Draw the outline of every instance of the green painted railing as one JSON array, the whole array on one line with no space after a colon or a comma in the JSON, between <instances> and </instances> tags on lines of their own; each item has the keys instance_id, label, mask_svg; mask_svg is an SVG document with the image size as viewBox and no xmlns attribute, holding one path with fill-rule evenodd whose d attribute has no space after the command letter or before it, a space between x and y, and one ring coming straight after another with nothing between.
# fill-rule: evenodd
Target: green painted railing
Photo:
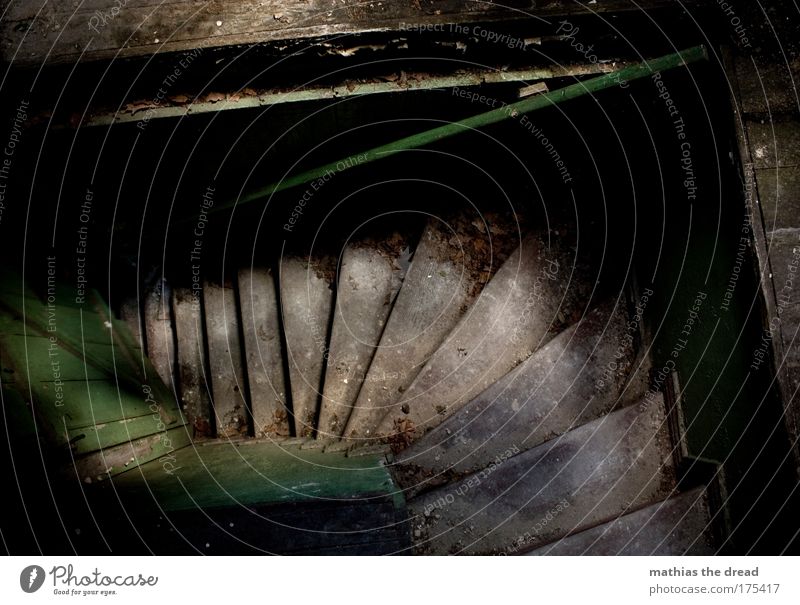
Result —
<instances>
[{"instance_id":1,"label":"green painted railing","mask_svg":"<svg viewBox=\"0 0 800 605\"><path fill-rule=\"evenodd\" d=\"M628 82L646 77L658 72L682 66L708 58L705 46L696 46L676 53L649 60L559 89L515 102L490 111L424 131L320 166L288 177L277 182L250 192L235 200L216 206L211 212L216 212L262 199L274 193L303 185L312 181L381 159L388 157L396 153L417 148L475 129L483 127L585 95L615 86L623 86Z\"/></svg>"}]
</instances>

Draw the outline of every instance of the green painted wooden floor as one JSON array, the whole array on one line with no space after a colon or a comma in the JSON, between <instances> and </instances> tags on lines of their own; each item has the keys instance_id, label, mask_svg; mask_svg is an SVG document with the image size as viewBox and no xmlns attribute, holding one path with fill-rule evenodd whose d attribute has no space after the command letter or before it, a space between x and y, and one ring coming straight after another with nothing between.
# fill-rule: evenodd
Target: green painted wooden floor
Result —
<instances>
[{"instance_id":1,"label":"green painted wooden floor","mask_svg":"<svg viewBox=\"0 0 800 605\"><path fill-rule=\"evenodd\" d=\"M186 447L113 478L113 488L130 496L155 499L167 511L234 506L243 506L312 501L349 501L379 494L385 496L394 492L394 485L386 467L381 464L382 456L372 455L348 457L343 453L324 452L320 449L301 449L298 440L289 440L284 443L253 439L236 443L223 440ZM97 486L97 490L112 490L108 481Z\"/></svg>"}]
</instances>

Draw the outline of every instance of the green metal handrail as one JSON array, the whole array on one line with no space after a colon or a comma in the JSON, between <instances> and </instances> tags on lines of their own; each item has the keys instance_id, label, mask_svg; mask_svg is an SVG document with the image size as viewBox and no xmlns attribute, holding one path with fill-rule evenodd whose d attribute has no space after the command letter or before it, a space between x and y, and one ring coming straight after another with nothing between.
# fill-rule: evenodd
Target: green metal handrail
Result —
<instances>
[{"instance_id":1,"label":"green metal handrail","mask_svg":"<svg viewBox=\"0 0 800 605\"><path fill-rule=\"evenodd\" d=\"M514 117L588 94L649 76L658 72L685 65L708 58L706 48L701 45L640 63L556 90L518 101L490 111L456 121L391 142L288 177L270 185L255 190L235 200L217 206L210 212L217 212L264 198L274 193L303 185L311 181L380 159L388 157L399 152L417 148L448 138L467 131L487 126Z\"/></svg>"}]
</instances>

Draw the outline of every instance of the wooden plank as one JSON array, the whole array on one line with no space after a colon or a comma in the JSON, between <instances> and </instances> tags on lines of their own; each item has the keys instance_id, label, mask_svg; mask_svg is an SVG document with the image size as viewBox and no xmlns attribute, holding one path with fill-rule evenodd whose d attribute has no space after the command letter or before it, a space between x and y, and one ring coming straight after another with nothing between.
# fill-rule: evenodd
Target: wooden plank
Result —
<instances>
[{"instance_id":1,"label":"wooden plank","mask_svg":"<svg viewBox=\"0 0 800 605\"><path fill-rule=\"evenodd\" d=\"M196 436L208 436L212 435L210 389L206 374L204 340L204 328L199 293L195 296L191 290L184 288L176 288L173 294L173 310L176 340L177 367L181 407Z\"/></svg>"},{"instance_id":2,"label":"wooden plank","mask_svg":"<svg viewBox=\"0 0 800 605\"><path fill-rule=\"evenodd\" d=\"M110 325L115 348L115 355L118 351L119 361L115 369L114 376L116 381L121 383L118 368L126 368L125 383L137 390L146 388L152 390L152 395L163 408L161 412L165 419L169 414L180 413L173 391L161 381L151 361L139 347L126 323L115 318L106 304L96 292L91 293L93 305L101 321L106 325Z\"/></svg>"},{"instance_id":3,"label":"wooden plank","mask_svg":"<svg viewBox=\"0 0 800 605\"><path fill-rule=\"evenodd\" d=\"M175 476L163 472L163 467L154 461L143 469L144 480L136 473L120 476L113 481L117 489L141 493L147 498L154 496L166 511L203 509L231 506L235 501L239 506L332 499L351 499L356 495L393 493L395 487L387 467L381 463L383 456L346 457L342 454L324 453L320 450L302 450L298 447L261 440L250 440L233 446L226 441L217 441L200 448L186 448L175 453Z\"/></svg>"},{"instance_id":4,"label":"wooden plank","mask_svg":"<svg viewBox=\"0 0 800 605\"><path fill-rule=\"evenodd\" d=\"M525 97L549 92L549 88L545 82L539 82L526 86L522 88L518 92L518 97L523 98Z\"/></svg>"},{"instance_id":5,"label":"wooden plank","mask_svg":"<svg viewBox=\"0 0 800 605\"><path fill-rule=\"evenodd\" d=\"M765 230L770 234L781 229L800 228L800 166L754 170Z\"/></svg>"},{"instance_id":6,"label":"wooden plank","mask_svg":"<svg viewBox=\"0 0 800 605\"><path fill-rule=\"evenodd\" d=\"M212 390L212 407L215 417L217 435L221 437L233 437L247 432L247 403L245 398L242 351L239 335L239 321L235 292L230 284L222 285L205 282L204 287L205 315L208 344L209 367Z\"/></svg>"},{"instance_id":7,"label":"wooden plank","mask_svg":"<svg viewBox=\"0 0 800 605\"><path fill-rule=\"evenodd\" d=\"M149 288L145 295L144 308L144 321L147 345L147 354L161 379L165 384L171 387L174 385L175 350L174 339L174 328L171 313L171 289L167 281L162 278Z\"/></svg>"},{"instance_id":8,"label":"wooden plank","mask_svg":"<svg viewBox=\"0 0 800 605\"><path fill-rule=\"evenodd\" d=\"M239 284L242 325L245 347L248 381L255 436L275 435L288 436L290 432L280 328L279 308L273 275L268 268L252 268L239 271Z\"/></svg>"},{"instance_id":9,"label":"wooden plank","mask_svg":"<svg viewBox=\"0 0 800 605\"><path fill-rule=\"evenodd\" d=\"M755 169L764 168L763 162L763 135L759 141L752 140L752 122L744 119L741 114L744 103L742 95L747 93L746 86L741 83L734 66L734 57L731 52L723 49L722 56L725 71L731 83L733 104L738 114L734 122L743 182L746 213L752 222L752 237L757 258L760 289L766 310L764 325L771 324L778 319L778 308L775 289L771 276L770 257L767 247L768 243L767 227L760 205L760 189L755 182ZM785 410L785 423L791 440L796 444L792 451L796 467L800 468L800 449L797 438L800 434L800 413L795 396L794 373L786 363L776 366L776 373L781 396ZM785 355L783 338L771 338L772 359L783 360ZM761 158L756 157L757 145L762 145L758 148Z\"/></svg>"},{"instance_id":10,"label":"wooden plank","mask_svg":"<svg viewBox=\"0 0 800 605\"><path fill-rule=\"evenodd\" d=\"M32 334L25 336L4 333L0 338L0 369L4 381L16 381L21 384L36 383L54 380L54 369L51 363L52 359L49 355L51 342L48 338ZM58 374L62 380L100 380L108 377L107 373L86 362L82 359L63 350L58 355ZM97 344L87 343L85 347L89 356L112 358L112 346L108 344Z\"/></svg>"},{"instance_id":11,"label":"wooden plank","mask_svg":"<svg viewBox=\"0 0 800 605\"><path fill-rule=\"evenodd\" d=\"M56 320L56 330L43 336L5 315L6 334L0 337L0 356L3 380L12 382L33 401L33 407L48 438L57 444L67 444L76 434L65 434L64 428L97 424L153 413L167 425L183 422L169 393L158 380L145 381L134 357L142 353L128 346L132 339L123 323L113 319L103 307L94 312L94 294L88 311L67 306L55 307L54 317L61 317L61 310L82 314L84 324L102 325L105 331L114 336L115 344L82 343L74 333L74 321L65 326ZM97 437L98 444L110 445L109 437ZM153 392L155 401L148 402L145 388ZM151 374L156 375L145 358L144 366ZM77 449L86 450L88 440Z\"/></svg>"},{"instance_id":12,"label":"wooden plank","mask_svg":"<svg viewBox=\"0 0 800 605\"><path fill-rule=\"evenodd\" d=\"M80 350L80 343L111 344L111 336L108 327L98 321L93 311L65 305L56 302L51 305L47 305L34 295L1 292L0 303L17 323L10 333L23 335L33 331L43 336L48 336L54 333L63 341L75 345L76 350Z\"/></svg>"},{"instance_id":13,"label":"wooden plank","mask_svg":"<svg viewBox=\"0 0 800 605\"><path fill-rule=\"evenodd\" d=\"M116 446L75 459L73 472L77 474L80 479L86 483L102 481L149 462L158 461L160 470L168 475L175 468L174 461L175 453L189 444L191 440L185 427L181 427L158 433Z\"/></svg>"},{"instance_id":14,"label":"wooden plank","mask_svg":"<svg viewBox=\"0 0 800 605\"><path fill-rule=\"evenodd\" d=\"M325 360L328 350L328 330L332 307L333 269L334 261L329 258L284 257L281 261L280 278L281 305L289 370L293 417L295 434L299 436L310 436L314 432L318 404L320 397Z\"/></svg>"},{"instance_id":15,"label":"wooden plank","mask_svg":"<svg viewBox=\"0 0 800 605\"><path fill-rule=\"evenodd\" d=\"M0 292L0 303L3 331L7 335L44 337L54 343L57 354L50 361L60 361L70 355L110 376L131 388L138 388L142 383L142 371L141 354L127 346L114 349L112 355L107 354L108 349L100 349L91 345L110 346L115 334L122 336L129 334L125 325L112 317L108 311L103 315L94 303L86 309L57 304L44 305L40 300L25 293L17 295ZM16 365L19 376L24 376L26 367L24 357L9 360ZM99 297L92 293L93 300ZM132 340L126 337L125 342Z\"/></svg>"},{"instance_id":16,"label":"wooden plank","mask_svg":"<svg viewBox=\"0 0 800 605\"><path fill-rule=\"evenodd\" d=\"M68 429L67 438L75 454L83 454L134 441L147 436L162 432L166 429L178 428L186 424L185 420L178 416L174 416L174 422L168 424L164 423L159 414L150 413L148 415L105 422L100 422L84 427Z\"/></svg>"},{"instance_id":17,"label":"wooden plank","mask_svg":"<svg viewBox=\"0 0 800 605\"><path fill-rule=\"evenodd\" d=\"M548 24L547 20L557 16L616 11L641 10L642 5L652 8L671 5L668 0L651 0L635 5L624 0L599 0L586 7L570 0L552 0L544 6L525 11L493 3L464 0L440 0L430 6L412 2L387 2L367 7L359 0L243 0L231 3L197 3L190 0L163 2L156 0L142 0L127 3L115 13L108 3L86 1L76 8L68 3L40 3L29 1L11 3L0 26L2 60L15 65L37 65L44 61L55 63L151 55L155 53L328 36L363 32L416 30L456 23L529 19Z\"/></svg>"},{"instance_id":18,"label":"wooden plank","mask_svg":"<svg viewBox=\"0 0 800 605\"><path fill-rule=\"evenodd\" d=\"M35 409L49 418L57 429L63 428L65 421L68 428L75 428L153 413L144 391L137 393L118 389L116 384L107 380L92 380L88 381L65 381L60 384L54 381L42 382L33 386L33 392ZM178 414L172 413L170 417L175 418Z\"/></svg>"}]
</instances>

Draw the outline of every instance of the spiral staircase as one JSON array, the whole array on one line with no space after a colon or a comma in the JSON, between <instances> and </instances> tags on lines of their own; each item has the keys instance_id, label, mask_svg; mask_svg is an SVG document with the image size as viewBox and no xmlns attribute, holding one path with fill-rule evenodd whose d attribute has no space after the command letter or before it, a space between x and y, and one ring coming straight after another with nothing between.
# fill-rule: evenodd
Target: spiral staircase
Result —
<instances>
[{"instance_id":1,"label":"spiral staircase","mask_svg":"<svg viewBox=\"0 0 800 605\"><path fill-rule=\"evenodd\" d=\"M104 541L133 540L145 551L175 553L516 554L713 554L719 535L715 485L681 480L672 399L650 388L650 359L641 319L648 295L639 292L624 265L585 245L574 225L533 226L505 214L463 211L425 219L417 232L357 232L334 253L287 254L235 270L228 279L210 280L192 291L158 277L140 302L122 306L123 321L102 313L102 305L83 315L84 335L99 321L96 354L73 360L90 371L92 384L117 385L116 412L60 418L83 427L51 431L71 452L68 470L92 504L93 522ZM38 410L54 390L32 380L19 399ZM23 354L10 336L3 337L4 369L13 376ZM152 399L180 401L180 409L163 404L155 415L130 408L142 404L141 384ZM32 337L19 317L5 320L21 339ZM28 322L37 294L28 292L25 302ZM75 390L72 404L83 411L88 405ZM3 303L13 307L13 295L6 293ZM85 337L71 351L86 350ZM126 429L110 435L110 424Z\"/></svg>"}]
</instances>

